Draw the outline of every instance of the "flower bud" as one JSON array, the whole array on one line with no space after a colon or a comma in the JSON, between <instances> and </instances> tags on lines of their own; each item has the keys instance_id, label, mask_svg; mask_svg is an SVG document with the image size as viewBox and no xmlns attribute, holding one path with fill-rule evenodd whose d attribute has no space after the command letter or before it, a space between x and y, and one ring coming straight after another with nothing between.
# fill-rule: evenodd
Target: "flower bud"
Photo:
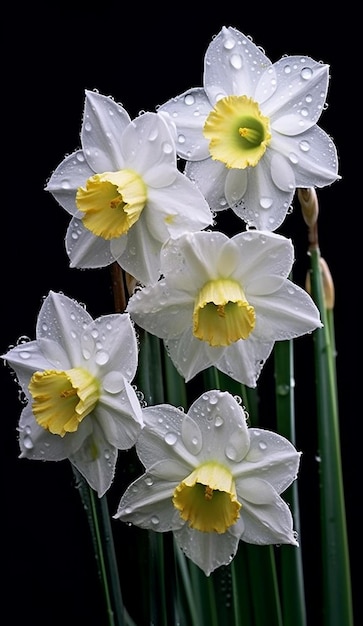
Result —
<instances>
[{"instance_id":1,"label":"flower bud","mask_svg":"<svg viewBox=\"0 0 363 626\"><path fill-rule=\"evenodd\" d=\"M297 191L298 198L300 203L304 220L308 227L310 228L316 223L318 218L319 208L317 196L315 188L311 187L309 188L298 188Z\"/></svg>"},{"instance_id":2,"label":"flower bud","mask_svg":"<svg viewBox=\"0 0 363 626\"><path fill-rule=\"evenodd\" d=\"M324 299L325 306L327 310L331 310L334 308L335 300L335 291L333 279L328 266L325 260L321 256L320 261L320 266L322 278L323 285ZM306 277L305 288L308 293L311 294L311 285L310 272L308 272Z\"/></svg>"}]
</instances>

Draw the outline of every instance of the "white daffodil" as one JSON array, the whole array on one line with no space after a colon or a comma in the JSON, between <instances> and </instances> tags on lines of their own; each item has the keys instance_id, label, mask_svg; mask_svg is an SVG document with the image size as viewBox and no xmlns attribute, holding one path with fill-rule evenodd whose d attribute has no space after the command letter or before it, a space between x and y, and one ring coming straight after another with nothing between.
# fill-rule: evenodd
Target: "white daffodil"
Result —
<instances>
[{"instance_id":1,"label":"white daffodil","mask_svg":"<svg viewBox=\"0 0 363 626\"><path fill-rule=\"evenodd\" d=\"M294 249L290 240L269 231L248 230L231 238L220 232L206 231L184 235L164 246L161 256L163 277L157 284L137 290L128 302L127 310L136 323L151 333L163 339L171 358L179 372L188 381L200 371L213 365L234 379L251 387L255 386L263 364L271 352L275 341L295 338L321 326L319 312L308 293L288 279L294 259Z\"/></svg>"},{"instance_id":2,"label":"white daffodil","mask_svg":"<svg viewBox=\"0 0 363 626\"><path fill-rule=\"evenodd\" d=\"M239 540L255 544L289 544L298 545L289 508L279 495L295 480L299 465L300 454L286 438L267 430L247 427L244 411L235 398L227 392L213 390L205 393L192 404L188 413L169 405L164 404L143 409L145 426L136 444L137 453L145 468L145 473L128 487L121 499L115 518L159 532L173 531L177 543L184 553L208 575L218 567L229 563L236 553Z\"/></svg>"},{"instance_id":3,"label":"white daffodil","mask_svg":"<svg viewBox=\"0 0 363 626\"><path fill-rule=\"evenodd\" d=\"M339 178L337 153L332 139L316 124L325 106L329 77L329 66L305 56L285 56L273 65L264 52L236 28L224 27L210 44L205 55L203 88L193 88L161 105L157 111L174 127L178 154L187 161L185 172L200 188L215 212L229 207L248 224L259 229L276 230L285 217L297 187L324 187Z\"/></svg>"},{"instance_id":4,"label":"white daffodil","mask_svg":"<svg viewBox=\"0 0 363 626\"><path fill-rule=\"evenodd\" d=\"M20 418L19 437L21 456L29 459L57 461L68 458L101 497L110 486L114 476L118 450L132 448L143 426L141 406L134 388L130 383L136 372L138 360L138 351L135 330L128 314L110 314L93 320L83 306L62 294L50 292L43 302L38 318L36 329L36 340L18 344L2 356L14 370L27 401Z\"/></svg>"},{"instance_id":5,"label":"white daffodil","mask_svg":"<svg viewBox=\"0 0 363 626\"><path fill-rule=\"evenodd\" d=\"M189 231L201 230L213 222L213 217L206 200L196 186L177 167L174 139L166 122L156 113L146 112L132 121L123 107L111 98L92 91L86 91L84 115L81 133L81 149L66 157L54 172L46 186L63 208L73 216L66 235L66 246L72 267L95 268L107 266L116 260L126 271L144 284L155 282L159 276L159 255L161 246L167 239Z\"/></svg>"}]
</instances>

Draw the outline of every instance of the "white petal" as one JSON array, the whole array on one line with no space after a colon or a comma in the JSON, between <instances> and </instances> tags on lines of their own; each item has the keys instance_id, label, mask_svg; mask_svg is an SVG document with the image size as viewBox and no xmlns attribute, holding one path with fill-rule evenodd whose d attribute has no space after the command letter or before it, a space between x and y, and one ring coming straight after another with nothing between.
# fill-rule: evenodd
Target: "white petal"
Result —
<instances>
[{"instance_id":1,"label":"white petal","mask_svg":"<svg viewBox=\"0 0 363 626\"><path fill-rule=\"evenodd\" d=\"M136 371L138 360L138 350L136 336L133 324L128 314L123 314L111 314L100 317L90 323L81 337L81 343L83 351L87 351L89 358L94 360L100 377L104 377L107 372L117 371L129 382L134 378Z\"/></svg>"},{"instance_id":2,"label":"white petal","mask_svg":"<svg viewBox=\"0 0 363 626\"><path fill-rule=\"evenodd\" d=\"M110 242L102 238L95 235L90 231L84 227L81 220L77 218L73 218L68 227L66 237L66 245L67 253L71 261L70 266L80 268L98 268L105 267L111 264L115 259L111 252L110 246ZM120 246L125 246L126 242L123 237L119 238Z\"/></svg>"},{"instance_id":3,"label":"white petal","mask_svg":"<svg viewBox=\"0 0 363 626\"><path fill-rule=\"evenodd\" d=\"M239 538L228 531L222 534L202 532L190 528L185 524L181 529L174 532L174 536L177 544L180 548L190 560L203 570L208 577L214 570L223 565L228 565L234 557L238 547Z\"/></svg>"},{"instance_id":4,"label":"white petal","mask_svg":"<svg viewBox=\"0 0 363 626\"><path fill-rule=\"evenodd\" d=\"M85 158L83 151L78 150L65 158L59 166L55 170L51 176L46 186L45 190L50 192L64 209L73 216L77 213L77 208L75 202L76 192L78 188L85 185L88 178L94 174L93 170L89 166Z\"/></svg>"},{"instance_id":5,"label":"white petal","mask_svg":"<svg viewBox=\"0 0 363 626\"><path fill-rule=\"evenodd\" d=\"M186 176L178 172L172 185L158 189L153 189L149 188L147 205L145 213L148 226L154 237L163 243L171 236L174 238L186 232L191 232L198 231L212 224L213 217L208 204L201 192L198 189ZM162 228L157 225L162 219Z\"/></svg>"},{"instance_id":6,"label":"white petal","mask_svg":"<svg viewBox=\"0 0 363 626\"><path fill-rule=\"evenodd\" d=\"M321 115L325 102L327 92L329 76L329 67L308 57L298 56L290 56L282 58L273 66L276 74L277 88L273 95L263 105L263 114L270 116L272 128L281 132L289 134L297 134L309 128L315 124Z\"/></svg>"},{"instance_id":7,"label":"white petal","mask_svg":"<svg viewBox=\"0 0 363 626\"><path fill-rule=\"evenodd\" d=\"M269 504L264 505L258 504L256 505L246 500L242 500L241 516L243 517L244 529L241 539L249 543L261 545L268 544L290 544L298 546L295 534L293 531L293 519L289 508L287 505L277 493L271 493L274 497L274 501Z\"/></svg>"},{"instance_id":8,"label":"white petal","mask_svg":"<svg viewBox=\"0 0 363 626\"><path fill-rule=\"evenodd\" d=\"M135 170L143 179L145 184L156 187L163 187L172 183L175 178L177 172L176 163L176 153L173 138L169 129L163 118L155 113L144 113L135 119L127 128L122 137L122 148L125 160L125 167Z\"/></svg>"},{"instance_id":9,"label":"white petal","mask_svg":"<svg viewBox=\"0 0 363 626\"><path fill-rule=\"evenodd\" d=\"M111 251L122 268L141 283L147 285L155 283L160 278L160 252L162 244L152 236L147 227L146 222L145 215L141 215L138 221L133 225L125 236L111 241ZM123 246L122 238L127 245Z\"/></svg>"},{"instance_id":10,"label":"white petal","mask_svg":"<svg viewBox=\"0 0 363 626\"><path fill-rule=\"evenodd\" d=\"M178 483L176 482L162 481L151 475L146 473L130 485L125 492L121 499L117 512L114 517L128 523L133 523L142 528L148 528L158 532L165 532L177 529L185 523L173 505L172 500L173 492Z\"/></svg>"},{"instance_id":11,"label":"white petal","mask_svg":"<svg viewBox=\"0 0 363 626\"><path fill-rule=\"evenodd\" d=\"M112 446L106 439L102 430L98 425L96 420L93 420L93 432L84 440L81 448L76 452L68 457L69 459L84 477L88 483L97 493L100 498L109 488L113 480L117 458L117 449Z\"/></svg>"},{"instance_id":12,"label":"white petal","mask_svg":"<svg viewBox=\"0 0 363 626\"><path fill-rule=\"evenodd\" d=\"M210 158L206 158L197 162L187 162L185 168L185 173L198 187L206 199L212 211L217 212L228 208L228 204L225 195L225 187L228 171L224 164L219 161L215 161Z\"/></svg>"},{"instance_id":13,"label":"white petal","mask_svg":"<svg viewBox=\"0 0 363 626\"><path fill-rule=\"evenodd\" d=\"M19 444L21 452L21 458L25 458L33 460L41 460L58 461L66 459L68 455L67 442L60 436L51 434L50 432L39 426L35 420L30 404L23 409L19 423Z\"/></svg>"},{"instance_id":14,"label":"white petal","mask_svg":"<svg viewBox=\"0 0 363 626\"><path fill-rule=\"evenodd\" d=\"M17 380L28 396L28 386L30 379L35 371L41 371L47 369L52 369L54 366L54 361L50 361L41 348L39 341L31 341L14 347L1 357L6 360L10 367L16 372ZM62 361L64 369L68 368L70 364L67 356L63 350L61 350ZM49 352L54 353L55 349L58 353L57 346L59 345L52 341L48 341L50 348Z\"/></svg>"},{"instance_id":15,"label":"white petal","mask_svg":"<svg viewBox=\"0 0 363 626\"><path fill-rule=\"evenodd\" d=\"M263 366L270 354L273 347L273 341L267 342L255 337L254 333L247 339L236 342L224 350L220 357L216 360L215 365L218 369L226 374L233 379L252 388L256 387L257 382Z\"/></svg>"},{"instance_id":16,"label":"white petal","mask_svg":"<svg viewBox=\"0 0 363 626\"><path fill-rule=\"evenodd\" d=\"M287 279L283 286L276 292L267 296L260 296L256 295L250 298L250 303L255 307L256 315L256 325L254 330L254 334L260 341L274 341L291 339L313 331L314 330L322 327L319 311L312 299L304 290Z\"/></svg>"},{"instance_id":17,"label":"white petal","mask_svg":"<svg viewBox=\"0 0 363 626\"><path fill-rule=\"evenodd\" d=\"M278 189L289 194L296 186L295 173L293 165L286 157L279 153L275 153L272 152L270 161L271 177L274 183Z\"/></svg>"},{"instance_id":18,"label":"white petal","mask_svg":"<svg viewBox=\"0 0 363 626\"><path fill-rule=\"evenodd\" d=\"M167 285L172 289L180 289L192 293L194 298L201 287L209 280L219 277L220 261L220 255L224 245L229 241L228 237L224 233L216 232L201 231L201 232L190 233L180 237L174 242L170 240L164 247L162 253L162 270L164 275L167 276ZM180 258L184 260L180 265ZM193 275L193 282L189 279Z\"/></svg>"},{"instance_id":19,"label":"white petal","mask_svg":"<svg viewBox=\"0 0 363 626\"><path fill-rule=\"evenodd\" d=\"M121 148L122 142L122 133L126 129L130 122L130 117L123 107L111 98L92 91L86 90L85 104L81 134L82 147L88 163L92 170L96 173L102 173L108 171L116 171L124 167L122 152Z\"/></svg>"},{"instance_id":20,"label":"white petal","mask_svg":"<svg viewBox=\"0 0 363 626\"><path fill-rule=\"evenodd\" d=\"M277 77L276 72L275 65L272 64L263 72L254 90L253 99L259 104L260 108L264 109L263 105L265 101L269 99L273 95L276 90L277 86Z\"/></svg>"},{"instance_id":21,"label":"white petal","mask_svg":"<svg viewBox=\"0 0 363 626\"><path fill-rule=\"evenodd\" d=\"M270 277L286 279L290 272L294 259L294 248L291 240L275 233L267 231L254 231L250 230L236 235L230 240L239 247L240 253L240 261L238 266L232 276L241 283L248 298L252 294L259 293L255 286L256 282ZM275 288L275 284L266 291L269 293Z\"/></svg>"},{"instance_id":22,"label":"white petal","mask_svg":"<svg viewBox=\"0 0 363 626\"><path fill-rule=\"evenodd\" d=\"M191 470L190 465L184 462L179 459L172 458L168 458L168 459L157 461L154 465L150 466L150 473L155 476L161 479L176 483L180 483L186 476L188 476Z\"/></svg>"},{"instance_id":23,"label":"white petal","mask_svg":"<svg viewBox=\"0 0 363 626\"><path fill-rule=\"evenodd\" d=\"M247 180L246 191L241 199L241 192L244 186L233 185L233 181L238 180L238 174L232 171L227 174L226 186L225 190L228 203L236 214L250 226L262 230L276 230L282 223L290 206L295 190L294 186L290 191L285 191L279 188L274 182L272 178L271 167L271 160L272 156L271 151L267 151L256 167L250 167L241 175L245 177L247 171Z\"/></svg>"},{"instance_id":24,"label":"white petal","mask_svg":"<svg viewBox=\"0 0 363 626\"><path fill-rule=\"evenodd\" d=\"M161 338L173 337L178 336L191 324L193 308L193 300L189 295L182 292L174 292L170 293L165 287L165 281L161 281L152 287L146 287L141 290L137 290L134 295L130 298L127 307L127 311L138 325Z\"/></svg>"},{"instance_id":25,"label":"white petal","mask_svg":"<svg viewBox=\"0 0 363 626\"><path fill-rule=\"evenodd\" d=\"M207 158L209 155L208 141L203 137L203 127L206 119L212 108L207 96L202 88L196 88L186 91L177 97L171 99L158 108L158 114L163 116L169 124L175 128L175 141L177 153L179 156L187 160L199 160Z\"/></svg>"},{"instance_id":26,"label":"white petal","mask_svg":"<svg viewBox=\"0 0 363 626\"><path fill-rule=\"evenodd\" d=\"M200 428L200 450L196 450L199 463L209 460L213 449L213 459L224 465L230 465L234 472L235 463L242 461L249 449L249 433L246 421L246 416L241 406L231 394L217 390L211 390L202 394L191 406L188 412L189 419L193 418ZM195 432L192 441L196 438ZM196 448L199 444L197 439Z\"/></svg>"},{"instance_id":27,"label":"white petal","mask_svg":"<svg viewBox=\"0 0 363 626\"><path fill-rule=\"evenodd\" d=\"M50 291L43 303L38 317L36 329L36 337L43 337L51 339L59 344L67 355L72 366L79 366L84 360L81 350L81 346L80 339L86 326L92 322L92 318L84 308L79 303L63 294Z\"/></svg>"},{"instance_id":28,"label":"white petal","mask_svg":"<svg viewBox=\"0 0 363 626\"><path fill-rule=\"evenodd\" d=\"M253 43L251 39L236 29L223 27L222 29L209 45L205 56L204 67L204 88L213 106L222 97L233 95L239 95L254 96L255 87L261 75L271 63L262 50Z\"/></svg>"},{"instance_id":29,"label":"white petal","mask_svg":"<svg viewBox=\"0 0 363 626\"><path fill-rule=\"evenodd\" d=\"M202 342L194 337L192 333L191 325L176 339L170 338L165 340L165 344L169 354L178 372L185 378L186 382L190 381L197 374L207 368L217 363L226 348L211 348L206 342Z\"/></svg>"},{"instance_id":30,"label":"white petal","mask_svg":"<svg viewBox=\"0 0 363 626\"><path fill-rule=\"evenodd\" d=\"M239 203L243 198L246 192L248 184L248 169L231 169L226 172L224 192L226 200L228 202L229 206L233 206Z\"/></svg>"},{"instance_id":31,"label":"white petal","mask_svg":"<svg viewBox=\"0 0 363 626\"><path fill-rule=\"evenodd\" d=\"M248 453L240 467L240 471L237 467L235 473L237 488L241 481L241 489L244 489L244 479L249 476L263 476L274 488L279 494L286 490L296 478L300 461L300 454L289 440L276 433L262 429L249 428L250 440L250 447Z\"/></svg>"},{"instance_id":32,"label":"white petal","mask_svg":"<svg viewBox=\"0 0 363 626\"><path fill-rule=\"evenodd\" d=\"M136 442L137 438L140 434L143 423L141 407L135 391L131 385L124 379L124 388L118 393L110 393L103 390L98 404L94 412L101 426L107 441L114 447L118 449L130 449Z\"/></svg>"},{"instance_id":33,"label":"white petal","mask_svg":"<svg viewBox=\"0 0 363 626\"><path fill-rule=\"evenodd\" d=\"M284 155L289 160L294 170L296 187L305 187L314 186L323 187L331 183L340 178L337 172L338 168L338 158L336 148L331 138L319 127L315 126L300 135L288 137L278 133L274 133L270 148ZM272 172L273 179L276 179L276 174Z\"/></svg>"},{"instance_id":34,"label":"white petal","mask_svg":"<svg viewBox=\"0 0 363 626\"><path fill-rule=\"evenodd\" d=\"M179 483L198 463L197 459L194 453L186 448L182 436L182 425L185 414L180 410L171 405L165 404L160 405L146 407L143 411L144 428L137 442L136 447L138 455L146 469L159 475L163 468L156 464L162 459L171 461L185 467L189 468L186 473L178 478Z\"/></svg>"},{"instance_id":35,"label":"white petal","mask_svg":"<svg viewBox=\"0 0 363 626\"><path fill-rule=\"evenodd\" d=\"M35 419L29 403L23 410L19 423L19 443L21 451L21 458L27 458L32 460L53 461L58 461L68 458L82 446L85 439L92 431L92 416L90 415L81 423L78 429L75 433L67 433L64 437L54 434L39 426Z\"/></svg>"}]
</instances>

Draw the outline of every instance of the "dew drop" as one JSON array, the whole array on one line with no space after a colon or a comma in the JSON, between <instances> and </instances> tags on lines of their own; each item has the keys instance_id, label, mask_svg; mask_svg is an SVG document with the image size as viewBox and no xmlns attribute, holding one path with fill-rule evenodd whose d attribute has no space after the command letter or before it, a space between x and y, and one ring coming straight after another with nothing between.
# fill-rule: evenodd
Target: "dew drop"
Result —
<instances>
[{"instance_id":1,"label":"dew drop","mask_svg":"<svg viewBox=\"0 0 363 626\"><path fill-rule=\"evenodd\" d=\"M237 458L237 451L233 444L229 443L226 447L225 449L225 453L228 459L235 461Z\"/></svg>"},{"instance_id":2,"label":"dew drop","mask_svg":"<svg viewBox=\"0 0 363 626\"><path fill-rule=\"evenodd\" d=\"M103 386L105 390L109 393L114 394L119 393L124 387L124 379L121 373L116 371L112 371L107 373L103 380Z\"/></svg>"},{"instance_id":3,"label":"dew drop","mask_svg":"<svg viewBox=\"0 0 363 626\"><path fill-rule=\"evenodd\" d=\"M267 446L265 442L260 441L258 444L259 448L262 450L266 450Z\"/></svg>"},{"instance_id":4,"label":"dew drop","mask_svg":"<svg viewBox=\"0 0 363 626\"><path fill-rule=\"evenodd\" d=\"M267 209L271 207L273 202L273 199L269 197L265 196L263 197L261 197L259 202L261 207L264 209Z\"/></svg>"},{"instance_id":5,"label":"dew drop","mask_svg":"<svg viewBox=\"0 0 363 626\"><path fill-rule=\"evenodd\" d=\"M86 131L89 132L92 130L92 126L90 122L89 121L85 123L85 127L84 125Z\"/></svg>"},{"instance_id":6,"label":"dew drop","mask_svg":"<svg viewBox=\"0 0 363 626\"><path fill-rule=\"evenodd\" d=\"M173 446L177 441L177 435L174 433L167 433L164 439L167 444Z\"/></svg>"},{"instance_id":7,"label":"dew drop","mask_svg":"<svg viewBox=\"0 0 363 626\"><path fill-rule=\"evenodd\" d=\"M224 422L223 418L222 417L218 415L219 416L216 416L214 424L216 428L218 428L222 426Z\"/></svg>"},{"instance_id":8,"label":"dew drop","mask_svg":"<svg viewBox=\"0 0 363 626\"><path fill-rule=\"evenodd\" d=\"M233 38L229 37L224 41L223 45L226 50L230 50L234 48L236 42L235 41Z\"/></svg>"},{"instance_id":9,"label":"dew drop","mask_svg":"<svg viewBox=\"0 0 363 626\"><path fill-rule=\"evenodd\" d=\"M24 360L26 360L30 358L31 357L31 353L28 351L23 350L19 353L20 355L20 357Z\"/></svg>"},{"instance_id":10,"label":"dew drop","mask_svg":"<svg viewBox=\"0 0 363 626\"><path fill-rule=\"evenodd\" d=\"M158 136L158 130L157 128L153 128L149 134L148 139L148 140L152 142L155 141Z\"/></svg>"},{"instance_id":11,"label":"dew drop","mask_svg":"<svg viewBox=\"0 0 363 626\"><path fill-rule=\"evenodd\" d=\"M157 526L159 523L159 518L155 515L151 517L151 522L153 526Z\"/></svg>"},{"instance_id":12,"label":"dew drop","mask_svg":"<svg viewBox=\"0 0 363 626\"><path fill-rule=\"evenodd\" d=\"M193 105L195 103L195 99L193 95L191 94L187 94L184 99L184 103L189 106Z\"/></svg>"},{"instance_id":13,"label":"dew drop","mask_svg":"<svg viewBox=\"0 0 363 626\"><path fill-rule=\"evenodd\" d=\"M286 384L279 384L276 389L278 395L282 396L286 396L289 392L290 387Z\"/></svg>"},{"instance_id":14,"label":"dew drop","mask_svg":"<svg viewBox=\"0 0 363 626\"><path fill-rule=\"evenodd\" d=\"M23 444L25 449L30 450L34 447L33 441L29 435L26 435L23 440Z\"/></svg>"},{"instance_id":15,"label":"dew drop","mask_svg":"<svg viewBox=\"0 0 363 626\"><path fill-rule=\"evenodd\" d=\"M243 62L241 55L237 54L232 54L230 58L230 63L233 68L238 70L242 68Z\"/></svg>"},{"instance_id":16,"label":"dew drop","mask_svg":"<svg viewBox=\"0 0 363 626\"><path fill-rule=\"evenodd\" d=\"M304 140L302 140L299 144L300 149L304 152L308 152L310 149L310 145L308 141Z\"/></svg>"},{"instance_id":17,"label":"dew drop","mask_svg":"<svg viewBox=\"0 0 363 626\"><path fill-rule=\"evenodd\" d=\"M307 67L304 67L301 71L300 76L301 74L301 78L305 80L309 80L312 77L313 73L312 69Z\"/></svg>"}]
</instances>

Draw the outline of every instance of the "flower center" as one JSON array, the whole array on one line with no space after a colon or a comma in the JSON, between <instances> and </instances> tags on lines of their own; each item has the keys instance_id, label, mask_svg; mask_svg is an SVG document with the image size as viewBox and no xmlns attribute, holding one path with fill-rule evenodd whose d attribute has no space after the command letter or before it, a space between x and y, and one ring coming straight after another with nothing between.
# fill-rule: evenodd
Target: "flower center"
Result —
<instances>
[{"instance_id":1,"label":"flower center","mask_svg":"<svg viewBox=\"0 0 363 626\"><path fill-rule=\"evenodd\" d=\"M147 197L146 186L142 178L132 170L125 169L115 172L107 172L90 177L86 183L86 188L79 187L76 194L76 204L78 209L84 213L82 220L85 227L94 234L107 240L118 237L128 232L131 226L138 220L145 205Z\"/></svg>"},{"instance_id":2,"label":"flower center","mask_svg":"<svg viewBox=\"0 0 363 626\"><path fill-rule=\"evenodd\" d=\"M74 368L66 371L47 370L35 372L30 380L29 389L33 399L32 409L36 420L39 425L53 434L57 434L63 437L67 433L76 431L80 423L94 408L98 401L100 393L98 380L87 371L81 368Z\"/></svg>"},{"instance_id":3,"label":"flower center","mask_svg":"<svg viewBox=\"0 0 363 626\"><path fill-rule=\"evenodd\" d=\"M221 161L229 168L244 169L249 166L256 166L264 154L271 138L269 118L262 115L258 105L254 100L245 96L228 96L218 101L206 119L203 132L205 137L209 140L209 148L212 159Z\"/></svg>"},{"instance_id":4,"label":"flower center","mask_svg":"<svg viewBox=\"0 0 363 626\"><path fill-rule=\"evenodd\" d=\"M235 485L233 477L229 469L215 462L207 462L196 469L176 487L173 496L173 504L179 511L182 518L187 521L190 527L200 531L223 533L238 520L241 505L237 500Z\"/></svg>"},{"instance_id":5,"label":"flower center","mask_svg":"<svg viewBox=\"0 0 363 626\"><path fill-rule=\"evenodd\" d=\"M255 323L255 308L249 304L239 283L229 279L218 279L207 282L200 291L196 299L193 314L193 333L195 337L207 342L212 346L227 346L241 339L246 339L254 329Z\"/></svg>"}]
</instances>

